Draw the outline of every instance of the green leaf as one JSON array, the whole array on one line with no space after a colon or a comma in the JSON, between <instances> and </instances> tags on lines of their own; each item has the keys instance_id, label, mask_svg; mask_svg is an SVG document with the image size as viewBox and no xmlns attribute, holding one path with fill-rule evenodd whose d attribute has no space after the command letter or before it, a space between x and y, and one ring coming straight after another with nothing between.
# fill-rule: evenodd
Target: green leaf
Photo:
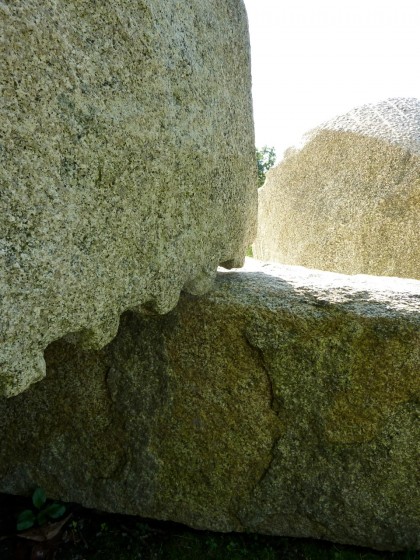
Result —
<instances>
[{"instance_id":1,"label":"green leaf","mask_svg":"<svg viewBox=\"0 0 420 560\"><path fill-rule=\"evenodd\" d=\"M37 488L34 492L32 497L32 501L34 505L37 509L39 509L43 506L46 501L46 495L43 489L41 488Z\"/></svg>"},{"instance_id":2,"label":"green leaf","mask_svg":"<svg viewBox=\"0 0 420 560\"><path fill-rule=\"evenodd\" d=\"M17 531L23 531L32 527L33 527L34 523L35 522L31 521L27 520L29 521L24 521L17 523Z\"/></svg>"},{"instance_id":3,"label":"green leaf","mask_svg":"<svg viewBox=\"0 0 420 560\"><path fill-rule=\"evenodd\" d=\"M63 505L58 503L53 503L42 510L50 517L56 519L60 517L65 513L66 509L67 508Z\"/></svg>"},{"instance_id":4,"label":"green leaf","mask_svg":"<svg viewBox=\"0 0 420 560\"><path fill-rule=\"evenodd\" d=\"M27 529L33 526L35 521L35 515L33 511L31 510L24 510L18 515L17 522L17 530L20 531Z\"/></svg>"},{"instance_id":5,"label":"green leaf","mask_svg":"<svg viewBox=\"0 0 420 560\"><path fill-rule=\"evenodd\" d=\"M48 520L48 516L45 510L41 510L38 514L37 517L37 521L39 526L43 526L47 521Z\"/></svg>"},{"instance_id":6,"label":"green leaf","mask_svg":"<svg viewBox=\"0 0 420 560\"><path fill-rule=\"evenodd\" d=\"M30 520L35 520L35 515L33 511L28 509L23 511L19 514L17 519L18 521L22 521L32 519Z\"/></svg>"}]
</instances>

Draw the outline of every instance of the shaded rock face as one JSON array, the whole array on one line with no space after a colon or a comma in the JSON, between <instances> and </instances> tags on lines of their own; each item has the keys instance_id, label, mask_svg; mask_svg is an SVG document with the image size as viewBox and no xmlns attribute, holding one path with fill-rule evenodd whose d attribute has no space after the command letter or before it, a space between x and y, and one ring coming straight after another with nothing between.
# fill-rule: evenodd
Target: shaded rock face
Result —
<instances>
[{"instance_id":1,"label":"shaded rock face","mask_svg":"<svg viewBox=\"0 0 420 560\"><path fill-rule=\"evenodd\" d=\"M244 530L280 535L314 537L384 549L419 548L419 485L417 464L419 456L420 330L420 281L347 276L278 265L264 266L250 263L245 270L219 273L214 291L200 298L185 293L175 309L163 317L142 317L130 312L123 316L117 337L102 351L76 349L65 340L53 342L46 351L47 379L12 399L0 398L0 492L27 493L40 484L51 498L73 501L97 508L183 522L197 528L225 531Z\"/></svg>"},{"instance_id":2,"label":"shaded rock face","mask_svg":"<svg viewBox=\"0 0 420 560\"><path fill-rule=\"evenodd\" d=\"M164 314L176 304L182 287L195 293L207 290L219 263L238 266L255 234L256 206L256 178L253 135L248 34L245 10L241 0L193 0L189 2L150 0L99 2L20 0L0 6L0 24L5 37L2 47L2 75L0 241L0 394L15 395L46 374L42 350L52 341L64 336L87 348L101 348L116 335L121 312L144 305Z\"/></svg>"},{"instance_id":3,"label":"shaded rock face","mask_svg":"<svg viewBox=\"0 0 420 560\"><path fill-rule=\"evenodd\" d=\"M366 105L324 124L307 135L301 148L289 150L280 164L268 174L266 184L259 190L259 230L254 246L254 255L261 259L351 274L365 274L420 278L420 101L416 99L391 99L375 105Z\"/></svg>"}]
</instances>

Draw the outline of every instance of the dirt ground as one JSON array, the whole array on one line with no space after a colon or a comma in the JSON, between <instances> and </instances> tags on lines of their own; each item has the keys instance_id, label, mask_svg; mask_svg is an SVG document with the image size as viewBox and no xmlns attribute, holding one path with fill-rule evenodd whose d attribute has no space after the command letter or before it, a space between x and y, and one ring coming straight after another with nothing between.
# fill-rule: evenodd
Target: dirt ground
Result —
<instances>
[{"instance_id":1,"label":"dirt ground","mask_svg":"<svg viewBox=\"0 0 420 560\"><path fill-rule=\"evenodd\" d=\"M178 524L141 519L137 517L103 513L93 510L89 510L73 504L65 504L66 510L61 518L18 532L16 526L18 516L22 511L33 508L31 499L0 494L0 560L207 560L381 560L420 560L420 553L411 551L401 552L381 552L319 541L234 533L224 534L193 530Z\"/></svg>"}]
</instances>

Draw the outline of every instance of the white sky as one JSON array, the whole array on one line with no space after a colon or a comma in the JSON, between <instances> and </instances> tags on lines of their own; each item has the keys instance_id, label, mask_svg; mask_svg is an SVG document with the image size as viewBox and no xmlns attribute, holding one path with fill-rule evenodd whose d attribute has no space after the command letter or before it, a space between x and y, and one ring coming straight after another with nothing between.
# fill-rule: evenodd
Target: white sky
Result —
<instances>
[{"instance_id":1,"label":"white sky","mask_svg":"<svg viewBox=\"0 0 420 560\"><path fill-rule=\"evenodd\" d=\"M302 134L326 120L346 112L356 106L393 97L420 97L420 0L303 0L245 0L250 26L256 146L275 146L279 161L285 149L297 142Z\"/></svg>"}]
</instances>

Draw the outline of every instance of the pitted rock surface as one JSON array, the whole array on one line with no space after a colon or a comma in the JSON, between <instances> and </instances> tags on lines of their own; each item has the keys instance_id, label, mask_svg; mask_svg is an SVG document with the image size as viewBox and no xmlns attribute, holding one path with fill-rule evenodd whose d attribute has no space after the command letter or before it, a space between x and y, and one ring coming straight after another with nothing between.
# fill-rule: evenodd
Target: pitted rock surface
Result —
<instances>
[{"instance_id":1,"label":"pitted rock surface","mask_svg":"<svg viewBox=\"0 0 420 560\"><path fill-rule=\"evenodd\" d=\"M163 314L174 306L183 287L196 294L209 288L219 263L238 266L255 234L257 196L252 115L248 34L245 10L241 0L193 0L189 2L154 0L91 2L68 0L19 0L0 4L0 25L3 33L1 86L2 94L0 164L0 394L15 395L45 375L43 351L50 342L64 336L83 347L101 347L115 336L122 311L143 307Z\"/></svg>"},{"instance_id":2,"label":"pitted rock surface","mask_svg":"<svg viewBox=\"0 0 420 560\"><path fill-rule=\"evenodd\" d=\"M391 98L375 104L368 104L355 108L346 114L332 119L321 125L318 129L352 132L373 137L406 149L414 154L420 155L420 100L415 98Z\"/></svg>"},{"instance_id":3,"label":"pitted rock surface","mask_svg":"<svg viewBox=\"0 0 420 560\"><path fill-rule=\"evenodd\" d=\"M259 191L259 224L258 235L254 245L254 255L262 259L351 274L365 274L420 278L420 100L399 98L363 106L323 124L306 135L298 148L291 148L277 167L269 172L266 183Z\"/></svg>"},{"instance_id":4,"label":"pitted rock surface","mask_svg":"<svg viewBox=\"0 0 420 560\"><path fill-rule=\"evenodd\" d=\"M165 316L141 316L129 312L123 316L117 337L105 348L95 352L75 348L65 340L53 342L46 351L47 379L12 399L0 398L0 492L29 494L40 484L50 497L100 509L180 522L197 528L221 531L247 531L296 537L311 537L383 549L419 549L419 481L420 311L420 282L415 280L340 275L297 267L262 264L251 260L244 270L219 273L213 291L201 297L183 294L176 308Z\"/></svg>"}]
</instances>

